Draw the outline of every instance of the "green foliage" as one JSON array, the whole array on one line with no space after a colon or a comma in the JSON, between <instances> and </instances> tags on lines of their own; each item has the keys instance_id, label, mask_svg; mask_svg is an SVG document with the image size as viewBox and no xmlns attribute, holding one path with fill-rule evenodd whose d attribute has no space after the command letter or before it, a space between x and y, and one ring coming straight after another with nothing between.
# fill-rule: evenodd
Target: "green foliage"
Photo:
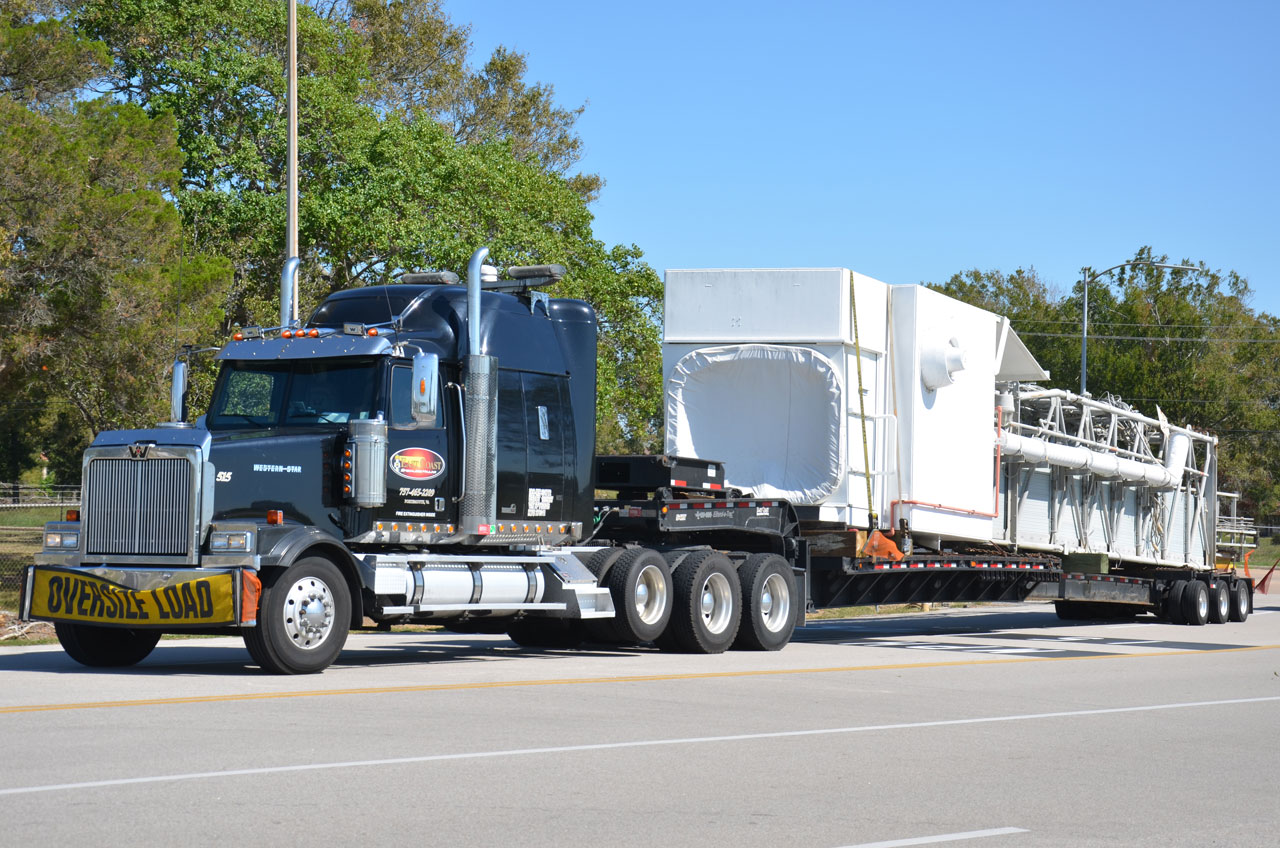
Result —
<instances>
[{"instance_id":1,"label":"green foliage","mask_svg":"<svg viewBox=\"0 0 1280 848\"><path fill-rule=\"evenodd\" d=\"M591 301L601 316L600 450L652 451L659 431L657 321L662 285L635 248L607 247L593 237L586 201L601 185L593 175L565 176L581 151L572 127L580 111L558 107L550 86L525 82L525 57L500 48L479 71L467 67L467 30L453 25L434 0L385 3L360 0L299 7L300 315L336 289L394 281L406 269L461 269L477 246L488 245L496 265L560 262L571 271L559 292ZM171 114L184 158L181 177L172 190L192 250L224 256L232 263L234 282L220 294L226 330L234 323L277 324L279 275L285 240L284 6L267 0L129 0L80 4L76 19L80 31L109 45L112 63L103 83L117 98L140 104L155 120ZM208 391L209 371L196 374L196 397Z\"/></svg>"},{"instance_id":2,"label":"green foliage","mask_svg":"<svg viewBox=\"0 0 1280 848\"><path fill-rule=\"evenodd\" d=\"M1218 435L1220 488L1244 493L1243 510L1262 519L1280 512L1280 337L1280 319L1249 308L1249 283L1234 272L1215 271L1200 263L1194 272L1143 266L1124 268L1091 283L1089 295L1088 387L1094 395L1114 394L1150 416L1159 408L1172 420ZM1049 291L1033 271L1019 270L1010 275L975 270L953 276L946 284L933 286L947 294L1010 318L1015 330L1052 377L1049 384L1078 391L1083 300L1081 282L1066 296ZM1171 262L1145 246L1135 254L1134 261ZM1093 275L1093 269L1083 269L1084 278Z\"/></svg>"},{"instance_id":3,"label":"green foliage","mask_svg":"<svg viewBox=\"0 0 1280 848\"><path fill-rule=\"evenodd\" d=\"M75 481L82 447L100 429L147 425L167 417L167 369L181 343L213 344L235 323L275 324L286 215L285 5L274 0L88 0L65 6L46 0L8 0L0 17L0 330L0 388L9 400L0 429L22 435L7 451L15 475L45 451L56 478ZM304 315L334 289L393 281L405 270L463 267L474 248L487 243L497 265L561 262L570 270L559 294L585 298L598 308L601 321L600 450L655 450L659 433L657 323L661 284L635 247L607 247L593 237L587 202L602 185L595 175L568 175L582 148L572 128L582 110L559 107L550 86L527 82L524 56L501 48L477 70L468 66L468 30L449 21L438 0L336 0L298 9L301 311ZM192 409L205 407L215 371L207 359L192 372Z\"/></svg>"},{"instance_id":4,"label":"green foliage","mask_svg":"<svg viewBox=\"0 0 1280 848\"><path fill-rule=\"evenodd\" d=\"M175 139L175 121L166 112L150 116L137 105L101 99L72 102L65 88L83 83L68 68L88 72L105 51L46 19L34 25L8 26L0 40L0 66L22 70L8 77L10 97L0 98L0 340L0 386L18 414L24 441L21 464L29 465L40 447L49 454L56 477L73 481L79 478L79 452L93 433L106 428L146 425L165 417L165 371L181 339L210 335L222 317L210 297L228 278L226 263L196 255L183 256L180 219L168 197L179 179L182 158ZM30 39L51 48L42 57L57 68L42 65Z\"/></svg>"}]
</instances>

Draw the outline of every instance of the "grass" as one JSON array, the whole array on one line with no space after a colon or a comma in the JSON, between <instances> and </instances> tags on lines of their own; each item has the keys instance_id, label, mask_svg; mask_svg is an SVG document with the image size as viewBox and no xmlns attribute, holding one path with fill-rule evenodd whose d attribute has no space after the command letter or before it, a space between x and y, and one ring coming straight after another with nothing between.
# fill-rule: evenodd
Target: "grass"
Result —
<instances>
[{"instance_id":1,"label":"grass","mask_svg":"<svg viewBox=\"0 0 1280 848\"><path fill-rule=\"evenodd\" d=\"M945 607L950 608L964 608L976 605L968 602L954 602L943 604L899 604L872 606L858 606L830 608L819 610L806 616L807 621L813 621L862 617L876 615L884 615L913 613L927 611L931 608Z\"/></svg>"},{"instance_id":2,"label":"grass","mask_svg":"<svg viewBox=\"0 0 1280 848\"><path fill-rule=\"evenodd\" d=\"M60 507L19 507L0 509L0 526L8 528L43 528L47 522L63 520L65 513L65 509Z\"/></svg>"}]
</instances>

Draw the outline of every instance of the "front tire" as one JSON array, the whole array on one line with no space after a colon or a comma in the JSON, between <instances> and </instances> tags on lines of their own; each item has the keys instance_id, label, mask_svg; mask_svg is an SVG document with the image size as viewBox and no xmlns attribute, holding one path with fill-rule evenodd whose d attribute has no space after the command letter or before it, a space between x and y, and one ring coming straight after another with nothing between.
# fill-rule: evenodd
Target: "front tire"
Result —
<instances>
[{"instance_id":1,"label":"front tire","mask_svg":"<svg viewBox=\"0 0 1280 848\"><path fill-rule=\"evenodd\" d=\"M60 622L55 624L56 635L64 650L73 660L87 667L105 668L133 666L148 656L159 641L162 632L155 630L116 628Z\"/></svg>"},{"instance_id":2,"label":"front tire","mask_svg":"<svg viewBox=\"0 0 1280 848\"><path fill-rule=\"evenodd\" d=\"M754 554L747 559L739 570L742 601L742 620L733 647L741 649L774 651L782 648L788 643L795 629L797 596L794 573L789 563L777 554Z\"/></svg>"},{"instance_id":3,"label":"front tire","mask_svg":"<svg viewBox=\"0 0 1280 848\"><path fill-rule=\"evenodd\" d=\"M344 576L331 561L318 557L308 557L264 577L257 626L244 630L244 640L253 659L266 671L278 674L302 674L322 672L336 659L345 643L350 626L351 608L350 594Z\"/></svg>"}]
</instances>

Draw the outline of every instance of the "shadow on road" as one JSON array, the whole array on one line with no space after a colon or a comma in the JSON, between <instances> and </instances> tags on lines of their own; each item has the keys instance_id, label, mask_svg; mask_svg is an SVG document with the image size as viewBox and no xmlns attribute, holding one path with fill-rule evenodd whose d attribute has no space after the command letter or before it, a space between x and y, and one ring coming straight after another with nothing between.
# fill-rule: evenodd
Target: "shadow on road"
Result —
<instances>
[{"instance_id":1,"label":"shadow on road","mask_svg":"<svg viewBox=\"0 0 1280 848\"><path fill-rule=\"evenodd\" d=\"M332 669L375 667L429 663L473 663L535 658L554 659L571 655L576 658L612 658L657 652L654 648L588 645L572 650L543 650L520 647L502 637L447 634L380 634L373 645L358 633L334 663ZM265 674L252 660L243 645L226 639L210 640L163 640L148 658L135 666L124 668L87 668L75 662L58 648L38 651L0 651L0 671L147 676L153 675L236 676Z\"/></svg>"}]
</instances>

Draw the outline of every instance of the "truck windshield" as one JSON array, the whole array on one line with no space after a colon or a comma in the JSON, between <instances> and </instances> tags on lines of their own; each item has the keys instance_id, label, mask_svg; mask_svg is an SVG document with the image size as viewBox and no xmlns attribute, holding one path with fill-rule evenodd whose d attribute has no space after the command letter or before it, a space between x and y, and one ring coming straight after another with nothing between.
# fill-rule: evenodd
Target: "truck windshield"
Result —
<instances>
[{"instance_id":1,"label":"truck windshield","mask_svg":"<svg viewBox=\"0 0 1280 848\"><path fill-rule=\"evenodd\" d=\"M373 407L377 380L376 362L372 360L352 360L330 361L300 360L264 362L224 360L205 423L210 430L241 429L248 427L313 426L341 425L351 420L376 417L379 411Z\"/></svg>"}]
</instances>

